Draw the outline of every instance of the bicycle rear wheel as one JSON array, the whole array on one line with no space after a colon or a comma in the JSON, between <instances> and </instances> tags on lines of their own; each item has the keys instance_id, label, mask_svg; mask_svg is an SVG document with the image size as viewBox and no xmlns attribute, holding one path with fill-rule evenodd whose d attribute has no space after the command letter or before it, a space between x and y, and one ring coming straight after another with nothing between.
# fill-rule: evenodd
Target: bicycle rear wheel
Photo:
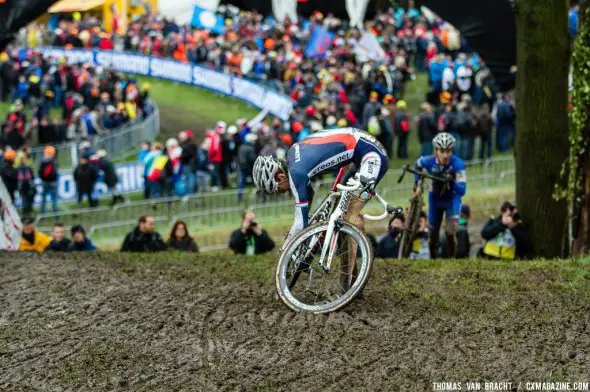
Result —
<instances>
[{"instance_id":1,"label":"bicycle rear wheel","mask_svg":"<svg viewBox=\"0 0 590 392\"><path fill-rule=\"evenodd\" d=\"M339 238L329 272L325 272L318 264L325 235L328 226L326 222L313 225L304 230L292 239L279 259L276 274L276 280L277 292L285 304L293 310L318 314L331 312L339 309L351 302L362 290L368 279L373 261L373 252L367 237L351 224L343 222L338 232ZM350 260L355 248L357 249L355 260Z\"/></svg>"}]
</instances>

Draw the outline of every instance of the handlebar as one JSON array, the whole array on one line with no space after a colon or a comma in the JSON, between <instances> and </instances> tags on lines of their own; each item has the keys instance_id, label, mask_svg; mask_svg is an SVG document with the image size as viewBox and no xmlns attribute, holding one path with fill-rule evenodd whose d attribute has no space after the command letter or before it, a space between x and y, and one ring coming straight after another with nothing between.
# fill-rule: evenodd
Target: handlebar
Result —
<instances>
[{"instance_id":1,"label":"handlebar","mask_svg":"<svg viewBox=\"0 0 590 392\"><path fill-rule=\"evenodd\" d=\"M367 214L363 214L364 218L368 220L376 221L385 219L388 215L394 213L397 215L401 214L404 210L400 207L395 208L390 205L382 198L381 198L376 192L374 196L384 208L384 212L380 215L378 216L374 216Z\"/></svg>"},{"instance_id":2,"label":"handlebar","mask_svg":"<svg viewBox=\"0 0 590 392\"><path fill-rule=\"evenodd\" d=\"M435 176L432 175L424 171L419 171L412 168L408 165L407 164L402 167L402 173L398 179L398 183L401 183L407 172L417 175L424 178L428 178L435 181L445 182L451 182L447 179Z\"/></svg>"},{"instance_id":3,"label":"handlebar","mask_svg":"<svg viewBox=\"0 0 590 392\"><path fill-rule=\"evenodd\" d=\"M390 205L382 198L375 192L374 196L378 201L384 208L384 212L380 215L375 216L367 214L363 214L364 218L368 220L377 221L385 219L388 215L393 213L398 214L402 213L403 209L399 207L395 208ZM346 185L339 184L336 186L338 190L344 191L348 191L353 192L362 189L363 187L363 183L368 181L360 181L354 178L350 178ZM364 186L367 189L373 185L369 183Z\"/></svg>"},{"instance_id":4,"label":"handlebar","mask_svg":"<svg viewBox=\"0 0 590 392\"><path fill-rule=\"evenodd\" d=\"M362 183L353 178L350 178L347 183L347 184L351 184L351 186L349 186L341 184L337 184L336 188L339 190L344 191L348 191L353 192L358 190L362 188Z\"/></svg>"}]
</instances>

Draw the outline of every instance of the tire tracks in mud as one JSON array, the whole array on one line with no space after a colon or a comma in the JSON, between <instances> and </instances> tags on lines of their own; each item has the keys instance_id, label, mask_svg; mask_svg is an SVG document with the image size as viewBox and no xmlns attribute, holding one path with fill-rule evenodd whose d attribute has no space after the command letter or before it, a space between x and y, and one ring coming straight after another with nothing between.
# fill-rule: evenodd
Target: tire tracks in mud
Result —
<instances>
[{"instance_id":1,"label":"tire tracks in mud","mask_svg":"<svg viewBox=\"0 0 590 392\"><path fill-rule=\"evenodd\" d=\"M12 261L9 268L0 268L4 274L0 294L4 308L0 314L0 390L32 389L89 391L102 390L196 391L241 390L422 390L429 380L445 375L461 378L478 371L485 375L508 378L543 374L553 368L573 377L587 374L590 342L587 296L569 292L547 295L542 292L507 292L497 301L496 292L487 288L485 280L478 281L479 295L469 299L479 310L471 316L436 306L436 299L455 300L445 283L403 268L376 265L363 298L342 311L328 315L313 315L290 312L274 294L274 286L234 279L230 280L211 274L185 273L181 263L168 270L124 261L110 262L106 255L96 260L89 260L80 271L80 263L58 258L41 263ZM393 274L396 280L411 282L410 290L399 292L389 290ZM534 281L541 286L556 275L539 273ZM42 377L35 369L43 369Z\"/></svg>"}]
</instances>

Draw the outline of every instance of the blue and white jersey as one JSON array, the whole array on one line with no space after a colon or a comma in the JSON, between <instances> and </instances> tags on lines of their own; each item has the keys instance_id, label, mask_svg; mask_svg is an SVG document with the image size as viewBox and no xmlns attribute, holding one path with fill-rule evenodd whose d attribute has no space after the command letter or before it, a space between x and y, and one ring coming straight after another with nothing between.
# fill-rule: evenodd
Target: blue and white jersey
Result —
<instances>
[{"instance_id":1,"label":"blue and white jersey","mask_svg":"<svg viewBox=\"0 0 590 392\"><path fill-rule=\"evenodd\" d=\"M446 165L439 164L433 154L428 156L420 157L416 162L415 166L417 170L424 170L433 176L442 177L446 174L454 175L455 181L450 189L445 189L444 183L437 181L432 181L430 193L434 200L447 201L445 200L451 201L454 195L461 197L465 195L466 191L466 180L465 165L463 161L454 155L451 156L450 163ZM415 174L415 180L418 181L419 176Z\"/></svg>"},{"instance_id":2,"label":"blue and white jersey","mask_svg":"<svg viewBox=\"0 0 590 392\"><path fill-rule=\"evenodd\" d=\"M377 183L383 177L388 169L388 158L385 150L375 138L367 133L354 128L338 128L315 133L300 142L294 144L287 153L287 162L289 169L289 176L290 186L296 202L295 221L290 233L290 236L308 225L308 216L312 195L310 191L311 179L316 176L331 170L341 168L353 162L364 177L374 179Z\"/></svg>"}]
</instances>

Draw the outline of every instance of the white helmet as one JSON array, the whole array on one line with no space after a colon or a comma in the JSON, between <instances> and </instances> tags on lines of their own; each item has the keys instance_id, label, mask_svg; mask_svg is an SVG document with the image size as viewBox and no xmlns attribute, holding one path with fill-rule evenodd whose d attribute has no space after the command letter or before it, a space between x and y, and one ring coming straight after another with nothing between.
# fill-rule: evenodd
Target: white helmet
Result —
<instances>
[{"instance_id":1,"label":"white helmet","mask_svg":"<svg viewBox=\"0 0 590 392\"><path fill-rule=\"evenodd\" d=\"M278 182L276 179L276 173L280 170L286 172L286 166L285 162L271 156L259 156L256 160L253 169L253 180L256 187L260 190L268 194L276 193L278 186Z\"/></svg>"},{"instance_id":2,"label":"white helmet","mask_svg":"<svg viewBox=\"0 0 590 392\"><path fill-rule=\"evenodd\" d=\"M451 134L444 132L442 132L437 134L434 138L432 142L435 149L452 149L455 145L456 140Z\"/></svg>"}]
</instances>

